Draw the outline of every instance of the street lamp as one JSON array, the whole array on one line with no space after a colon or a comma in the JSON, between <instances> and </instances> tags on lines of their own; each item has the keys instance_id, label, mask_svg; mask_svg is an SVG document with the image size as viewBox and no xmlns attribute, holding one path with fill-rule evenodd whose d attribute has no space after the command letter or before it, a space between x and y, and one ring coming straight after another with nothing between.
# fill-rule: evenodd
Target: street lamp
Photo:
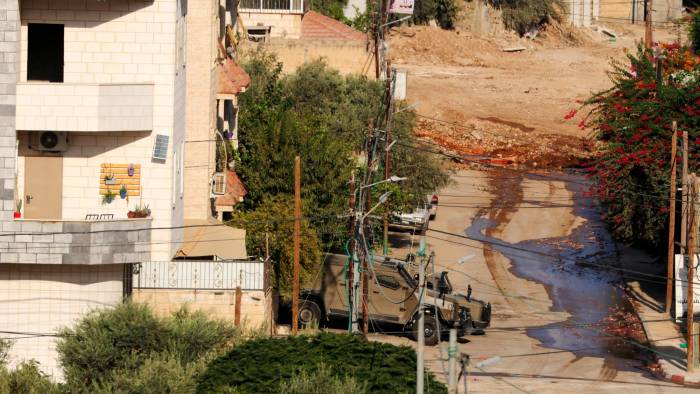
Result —
<instances>
[{"instance_id":1,"label":"street lamp","mask_svg":"<svg viewBox=\"0 0 700 394\"><path fill-rule=\"evenodd\" d=\"M379 181L365 186L362 186L361 189L363 189L378 185L379 184L386 183L388 182L395 183L403 181L407 179L407 177L401 177L394 175L393 174L390 178Z\"/></svg>"}]
</instances>

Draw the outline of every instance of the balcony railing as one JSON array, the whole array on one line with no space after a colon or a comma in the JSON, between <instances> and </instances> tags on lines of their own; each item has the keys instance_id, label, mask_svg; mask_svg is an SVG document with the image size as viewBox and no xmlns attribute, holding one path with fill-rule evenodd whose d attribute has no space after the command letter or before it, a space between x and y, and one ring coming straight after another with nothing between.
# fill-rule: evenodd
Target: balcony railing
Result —
<instances>
[{"instance_id":1,"label":"balcony railing","mask_svg":"<svg viewBox=\"0 0 700 394\"><path fill-rule=\"evenodd\" d=\"M0 241L0 263L41 264L75 264L86 265L128 263L137 263L151 260L151 218L141 219L99 220L31 220L22 219L3 223Z\"/></svg>"},{"instance_id":2,"label":"balcony railing","mask_svg":"<svg viewBox=\"0 0 700 394\"><path fill-rule=\"evenodd\" d=\"M203 261L175 260L173 261L157 261L141 263L134 268L133 285L134 289L185 289L208 290L232 290L240 287L244 290L264 290L264 263L260 261Z\"/></svg>"},{"instance_id":3,"label":"balcony railing","mask_svg":"<svg viewBox=\"0 0 700 394\"><path fill-rule=\"evenodd\" d=\"M276 13L303 13L304 5L303 0L242 0L240 4L239 10L243 12L253 12Z\"/></svg>"},{"instance_id":4,"label":"balcony railing","mask_svg":"<svg viewBox=\"0 0 700 394\"><path fill-rule=\"evenodd\" d=\"M153 129L154 84L149 83L86 84L72 83L25 82L17 84L16 126L18 130L90 132L149 131Z\"/></svg>"}]
</instances>

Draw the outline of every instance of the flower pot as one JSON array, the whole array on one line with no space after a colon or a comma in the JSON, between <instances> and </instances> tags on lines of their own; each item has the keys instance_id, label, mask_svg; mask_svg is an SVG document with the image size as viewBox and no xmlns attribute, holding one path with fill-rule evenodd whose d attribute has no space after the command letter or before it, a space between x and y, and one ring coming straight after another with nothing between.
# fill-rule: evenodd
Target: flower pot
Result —
<instances>
[{"instance_id":1,"label":"flower pot","mask_svg":"<svg viewBox=\"0 0 700 394\"><path fill-rule=\"evenodd\" d=\"M128 176L133 176L135 172L135 167L133 163L130 163L128 167Z\"/></svg>"},{"instance_id":2,"label":"flower pot","mask_svg":"<svg viewBox=\"0 0 700 394\"><path fill-rule=\"evenodd\" d=\"M14 212L14 218L17 219L21 218L21 212Z\"/></svg>"},{"instance_id":3,"label":"flower pot","mask_svg":"<svg viewBox=\"0 0 700 394\"><path fill-rule=\"evenodd\" d=\"M114 178L107 178L109 179L105 179L105 185L115 185L117 180Z\"/></svg>"},{"instance_id":4,"label":"flower pot","mask_svg":"<svg viewBox=\"0 0 700 394\"><path fill-rule=\"evenodd\" d=\"M124 199L127 197L127 191L125 190L120 190L120 196L123 200Z\"/></svg>"},{"instance_id":5,"label":"flower pot","mask_svg":"<svg viewBox=\"0 0 700 394\"><path fill-rule=\"evenodd\" d=\"M130 218L146 218L148 215L142 212L129 211L127 214L127 217Z\"/></svg>"}]
</instances>

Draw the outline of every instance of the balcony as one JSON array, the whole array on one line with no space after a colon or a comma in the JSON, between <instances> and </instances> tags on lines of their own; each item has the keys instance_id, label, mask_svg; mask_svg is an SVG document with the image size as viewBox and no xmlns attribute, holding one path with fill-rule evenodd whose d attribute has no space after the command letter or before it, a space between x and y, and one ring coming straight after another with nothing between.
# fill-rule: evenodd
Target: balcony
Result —
<instances>
[{"instance_id":1,"label":"balcony","mask_svg":"<svg viewBox=\"0 0 700 394\"><path fill-rule=\"evenodd\" d=\"M303 14L304 6L304 0L241 0L239 10L240 12L261 13L296 13Z\"/></svg>"},{"instance_id":2,"label":"balcony","mask_svg":"<svg viewBox=\"0 0 700 394\"><path fill-rule=\"evenodd\" d=\"M2 234L9 234L0 236L0 263L39 264L67 264L92 265L122 263L138 263L151 260L151 218L143 219L95 220L16 220L2 223Z\"/></svg>"},{"instance_id":3,"label":"balcony","mask_svg":"<svg viewBox=\"0 0 700 394\"><path fill-rule=\"evenodd\" d=\"M81 84L75 83L25 82L17 84L16 130L88 132L152 131L153 127L153 117L154 85L150 83Z\"/></svg>"}]
</instances>

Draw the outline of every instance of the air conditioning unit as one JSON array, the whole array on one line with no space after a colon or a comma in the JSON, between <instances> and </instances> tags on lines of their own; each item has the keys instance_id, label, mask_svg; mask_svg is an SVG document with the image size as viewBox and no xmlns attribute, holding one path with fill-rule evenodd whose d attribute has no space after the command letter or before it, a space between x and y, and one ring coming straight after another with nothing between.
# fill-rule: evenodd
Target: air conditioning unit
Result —
<instances>
[{"instance_id":1,"label":"air conditioning unit","mask_svg":"<svg viewBox=\"0 0 700 394\"><path fill-rule=\"evenodd\" d=\"M225 173L221 172L214 174L212 178L212 195L221 195L225 194L226 190L226 178Z\"/></svg>"},{"instance_id":2,"label":"air conditioning unit","mask_svg":"<svg viewBox=\"0 0 700 394\"><path fill-rule=\"evenodd\" d=\"M35 150L41 151L62 152L68 150L68 140L66 132L42 131L36 131L31 134L29 148Z\"/></svg>"}]
</instances>

